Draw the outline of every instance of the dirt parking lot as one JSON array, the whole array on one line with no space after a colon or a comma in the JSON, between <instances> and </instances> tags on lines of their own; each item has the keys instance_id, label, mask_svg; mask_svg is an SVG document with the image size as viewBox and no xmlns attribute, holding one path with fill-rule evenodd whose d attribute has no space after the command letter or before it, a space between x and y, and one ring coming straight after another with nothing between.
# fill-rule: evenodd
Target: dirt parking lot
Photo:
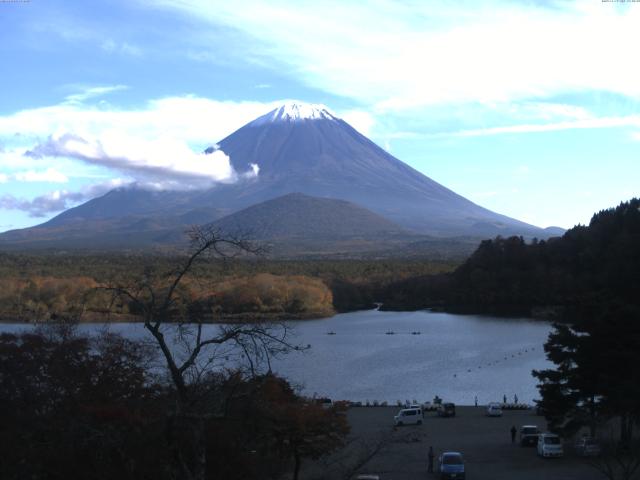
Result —
<instances>
[{"instance_id":1,"label":"dirt parking lot","mask_svg":"<svg viewBox=\"0 0 640 480\"><path fill-rule=\"evenodd\" d=\"M404 480L438 478L437 474L427 474L427 450L432 444L437 455L444 450L460 451L465 457L468 480L492 479L497 480L589 480L602 478L600 474L571 452L570 446L565 448L565 457L557 459L542 459L537 456L535 447L522 447L511 443L510 429L513 424L517 427L526 424L537 425L541 431L547 430L544 417L537 416L531 411L504 411L503 417L486 417L484 407L458 407L456 417L442 418L431 412L426 412L423 424L419 426L404 426L393 429L393 417L400 408L394 407L358 407L349 409L348 416L354 437L373 440L384 437L388 439L382 450L358 473L377 473L384 480Z\"/></svg>"}]
</instances>

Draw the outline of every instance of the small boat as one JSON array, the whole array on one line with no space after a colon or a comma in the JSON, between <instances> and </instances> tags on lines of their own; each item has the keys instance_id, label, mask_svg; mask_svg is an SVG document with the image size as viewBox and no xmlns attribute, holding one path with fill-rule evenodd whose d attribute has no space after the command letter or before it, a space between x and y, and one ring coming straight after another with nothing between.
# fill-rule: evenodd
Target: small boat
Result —
<instances>
[{"instance_id":1,"label":"small boat","mask_svg":"<svg viewBox=\"0 0 640 480\"><path fill-rule=\"evenodd\" d=\"M422 333L419 331L414 331L410 333L413 335L419 335Z\"/></svg>"},{"instance_id":2,"label":"small boat","mask_svg":"<svg viewBox=\"0 0 640 480\"><path fill-rule=\"evenodd\" d=\"M389 330L384 334L389 335L394 335L395 333L394 331L390 330Z\"/></svg>"},{"instance_id":3,"label":"small boat","mask_svg":"<svg viewBox=\"0 0 640 480\"><path fill-rule=\"evenodd\" d=\"M336 332L332 331L330 331L326 333L328 334L326 335L336 335Z\"/></svg>"}]
</instances>

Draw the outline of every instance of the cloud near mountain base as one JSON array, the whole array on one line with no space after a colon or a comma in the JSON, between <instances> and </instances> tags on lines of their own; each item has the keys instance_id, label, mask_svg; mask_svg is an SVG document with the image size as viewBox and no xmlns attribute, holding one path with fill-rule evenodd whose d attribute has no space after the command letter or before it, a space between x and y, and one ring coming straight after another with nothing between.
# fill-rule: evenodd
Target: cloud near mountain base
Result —
<instances>
[{"instance_id":1,"label":"cloud near mountain base","mask_svg":"<svg viewBox=\"0 0 640 480\"><path fill-rule=\"evenodd\" d=\"M0 196L0 209L9 210L19 210L27 212L30 217L37 218L46 217L52 213L61 211L73 205L90 199L103 194L115 188L128 185L127 181L120 179L113 179L108 181L88 186L78 191L56 190L50 192L36 197L32 199L22 199L8 194Z\"/></svg>"},{"instance_id":2,"label":"cloud near mountain base","mask_svg":"<svg viewBox=\"0 0 640 480\"><path fill-rule=\"evenodd\" d=\"M85 187L79 191L55 190L31 199L23 199L9 194L0 196L0 209L19 210L27 212L30 217L41 218L101 195L115 188L126 186L151 190L190 190L208 188L218 183L231 183L257 177L259 173L259 165L252 165L250 170L239 173L234 170L228 156L216 145L202 153L195 153L183 143L173 139L164 139L153 141L136 139L114 132L107 133L99 139L66 132L54 135L25 152L25 156L40 160L55 157L69 158L119 171L131 178L127 179L118 178Z\"/></svg>"},{"instance_id":3,"label":"cloud near mountain base","mask_svg":"<svg viewBox=\"0 0 640 480\"><path fill-rule=\"evenodd\" d=\"M232 167L229 157L221 149L213 149L206 153L197 153L190 149L184 142L168 137L151 140L135 138L116 131L106 131L98 138L94 136L65 132L52 135L45 141L28 150L25 155L35 158L52 157L64 157L73 159L119 171L130 176L137 182L143 185L150 185L157 190L167 188L182 190L205 188L216 183L233 183L241 177Z\"/></svg>"}]
</instances>

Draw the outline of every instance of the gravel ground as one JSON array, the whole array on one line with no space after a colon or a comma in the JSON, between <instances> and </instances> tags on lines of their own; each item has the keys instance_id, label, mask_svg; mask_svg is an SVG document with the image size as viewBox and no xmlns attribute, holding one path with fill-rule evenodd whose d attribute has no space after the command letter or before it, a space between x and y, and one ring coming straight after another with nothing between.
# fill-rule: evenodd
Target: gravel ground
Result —
<instances>
[{"instance_id":1,"label":"gravel ground","mask_svg":"<svg viewBox=\"0 0 640 480\"><path fill-rule=\"evenodd\" d=\"M459 451L465 456L467 479L569 480L589 480L603 478L594 469L572 454L570 446L565 446L565 457L557 459L542 459L537 456L535 447L524 447L511 443L510 429L513 424L517 428L525 424L537 425L541 431L546 431L546 423L543 417L537 416L531 411L505 411L502 417L486 417L484 407L458 407L456 417L442 419L431 412L425 412L424 425L393 428L393 418L399 407L357 407L349 409L348 416L352 429L352 435L360 440L374 443L381 438L386 438L383 448L357 473L376 473L384 480L401 480L438 478L437 474L427 474L427 453L429 446L434 446L436 469L438 453L448 450Z\"/></svg>"}]
</instances>

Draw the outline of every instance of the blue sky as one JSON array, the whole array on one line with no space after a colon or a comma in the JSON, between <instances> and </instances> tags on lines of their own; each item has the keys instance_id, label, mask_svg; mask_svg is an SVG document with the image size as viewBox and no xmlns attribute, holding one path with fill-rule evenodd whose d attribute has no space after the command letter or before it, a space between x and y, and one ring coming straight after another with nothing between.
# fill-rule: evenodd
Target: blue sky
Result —
<instances>
[{"instance_id":1,"label":"blue sky","mask_svg":"<svg viewBox=\"0 0 640 480\"><path fill-rule=\"evenodd\" d=\"M287 100L324 104L392 154L437 181L485 207L540 226L586 224L593 213L640 194L640 66L636 60L640 36L640 3L531 1L515 2L477 1L439 2L253 1L213 2L202 0L146 1L79 1L34 0L24 3L0 2L0 180L0 231L39 224L65 209L130 181L153 188L186 188L186 184L207 186L236 176L222 151L205 166L200 151Z\"/></svg>"}]
</instances>

